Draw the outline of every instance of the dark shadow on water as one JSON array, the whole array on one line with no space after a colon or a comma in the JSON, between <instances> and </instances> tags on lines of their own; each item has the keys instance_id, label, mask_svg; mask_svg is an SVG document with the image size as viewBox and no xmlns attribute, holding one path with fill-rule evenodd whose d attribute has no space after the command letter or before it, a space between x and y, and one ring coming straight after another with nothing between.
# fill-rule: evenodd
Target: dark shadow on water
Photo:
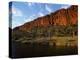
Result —
<instances>
[{"instance_id":1,"label":"dark shadow on water","mask_svg":"<svg viewBox=\"0 0 80 60\"><path fill-rule=\"evenodd\" d=\"M76 47L56 47L47 45L43 45L33 44L34 45L25 44L14 42L12 44L12 50L13 51L9 52L13 54L9 57L14 58L22 58L33 57L37 57L50 56L54 56L67 55L73 55L78 54L78 48Z\"/></svg>"}]
</instances>

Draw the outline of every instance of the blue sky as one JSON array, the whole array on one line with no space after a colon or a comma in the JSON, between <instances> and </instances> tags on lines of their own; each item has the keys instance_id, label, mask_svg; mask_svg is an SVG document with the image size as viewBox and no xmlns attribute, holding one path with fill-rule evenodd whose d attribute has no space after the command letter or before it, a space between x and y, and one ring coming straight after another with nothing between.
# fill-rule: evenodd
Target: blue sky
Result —
<instances>
[{"instance_id":1,"label":"blue sky","mask_svg":"<svg viewBox=\"0 0 80 60\"><path fill-rule=\"evenodd\" d=\"M44 3L40 3L26 2L12 2L12 6L11 4L12 8L9 8L13 10L12 11L10 14L12 14L12 28L17 27L15 26L19 26L25 23L26 22L32 21L33 20L39 17L41 17L56 11L56 10L63 9L61 8L68 9L66 8L70 7L70 5L62 4L56 4Z\"/></svg>"}]
</instances>

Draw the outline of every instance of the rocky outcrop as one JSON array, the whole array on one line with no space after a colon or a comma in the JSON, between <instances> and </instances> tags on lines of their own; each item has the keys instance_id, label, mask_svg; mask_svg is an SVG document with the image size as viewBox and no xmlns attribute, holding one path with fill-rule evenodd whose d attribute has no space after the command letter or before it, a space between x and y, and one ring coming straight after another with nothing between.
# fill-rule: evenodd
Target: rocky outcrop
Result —
<instances>
[{"instance_id":1,"label":"rocky outcrop","mask_svg":"<svg viewBox=\"0 0 80 60\"><path fill-rule=\"evenodd\" d=\"M30 22L28 22L21 26L14 28L14 30L18 29L19 30L27 31L33 28L34 27L42 27L40 26L45 27L52 25L52 26L57 25L61 26L60 25L64 26L73 25L77 24L78 18L78 6L77 5L73 5L67 9L62 9L58 10L55 12L45 16L41 17L38 18Z\"/></svg>"}]
</instances>

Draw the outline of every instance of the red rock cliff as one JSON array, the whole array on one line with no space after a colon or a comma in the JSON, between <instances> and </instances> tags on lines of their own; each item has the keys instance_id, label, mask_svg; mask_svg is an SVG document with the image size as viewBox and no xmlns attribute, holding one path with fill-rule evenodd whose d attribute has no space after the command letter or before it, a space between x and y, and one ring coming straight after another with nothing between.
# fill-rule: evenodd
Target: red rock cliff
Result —
<instances>
[{"instance_id":1,"label":"red rock cliff","mask_svg":"<svg viewBox=\"0 0 80 60\"><path fill-rule=\"evenodd\" d=\"M45 16L41 17L38 18L30 22L28 22L23 25L19 27L16 27L20 30L25 30L23 31L29 30L34 27L37 26L38 27L42 26L45 27L51 25L64 25L64 26L77 24L78 18L78 6L77 5L73 5L67 9L62 9L58 10L55 12ZM15 27L15 29L16 29L16 28Z\"/></svg>"}]
</instances>

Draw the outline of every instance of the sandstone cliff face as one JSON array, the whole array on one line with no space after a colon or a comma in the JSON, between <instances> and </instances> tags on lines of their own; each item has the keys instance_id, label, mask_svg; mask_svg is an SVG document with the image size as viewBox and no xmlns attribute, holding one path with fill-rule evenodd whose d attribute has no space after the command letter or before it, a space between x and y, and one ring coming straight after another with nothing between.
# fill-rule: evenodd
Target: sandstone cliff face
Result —
<instances>
[{"instance_id":1,"label":"sandstone cliff face","mask_svg":"<svg viewBox=\"0 0 80 60\"><path fill-rule=\"evenodd\" d=\"M46 27L52 25L52 26L57 25L64 25L64 26L77 24L78 18L78 6L77 5L73 5L67 9L62 9L58 10L55 12L45 16L41 17L38 18L30 22L26 23L23 25L19 27L13 29L17 29L25 31L29 30L34 27L40 27L41 26Z\"/></svg>"}]
</instances>

